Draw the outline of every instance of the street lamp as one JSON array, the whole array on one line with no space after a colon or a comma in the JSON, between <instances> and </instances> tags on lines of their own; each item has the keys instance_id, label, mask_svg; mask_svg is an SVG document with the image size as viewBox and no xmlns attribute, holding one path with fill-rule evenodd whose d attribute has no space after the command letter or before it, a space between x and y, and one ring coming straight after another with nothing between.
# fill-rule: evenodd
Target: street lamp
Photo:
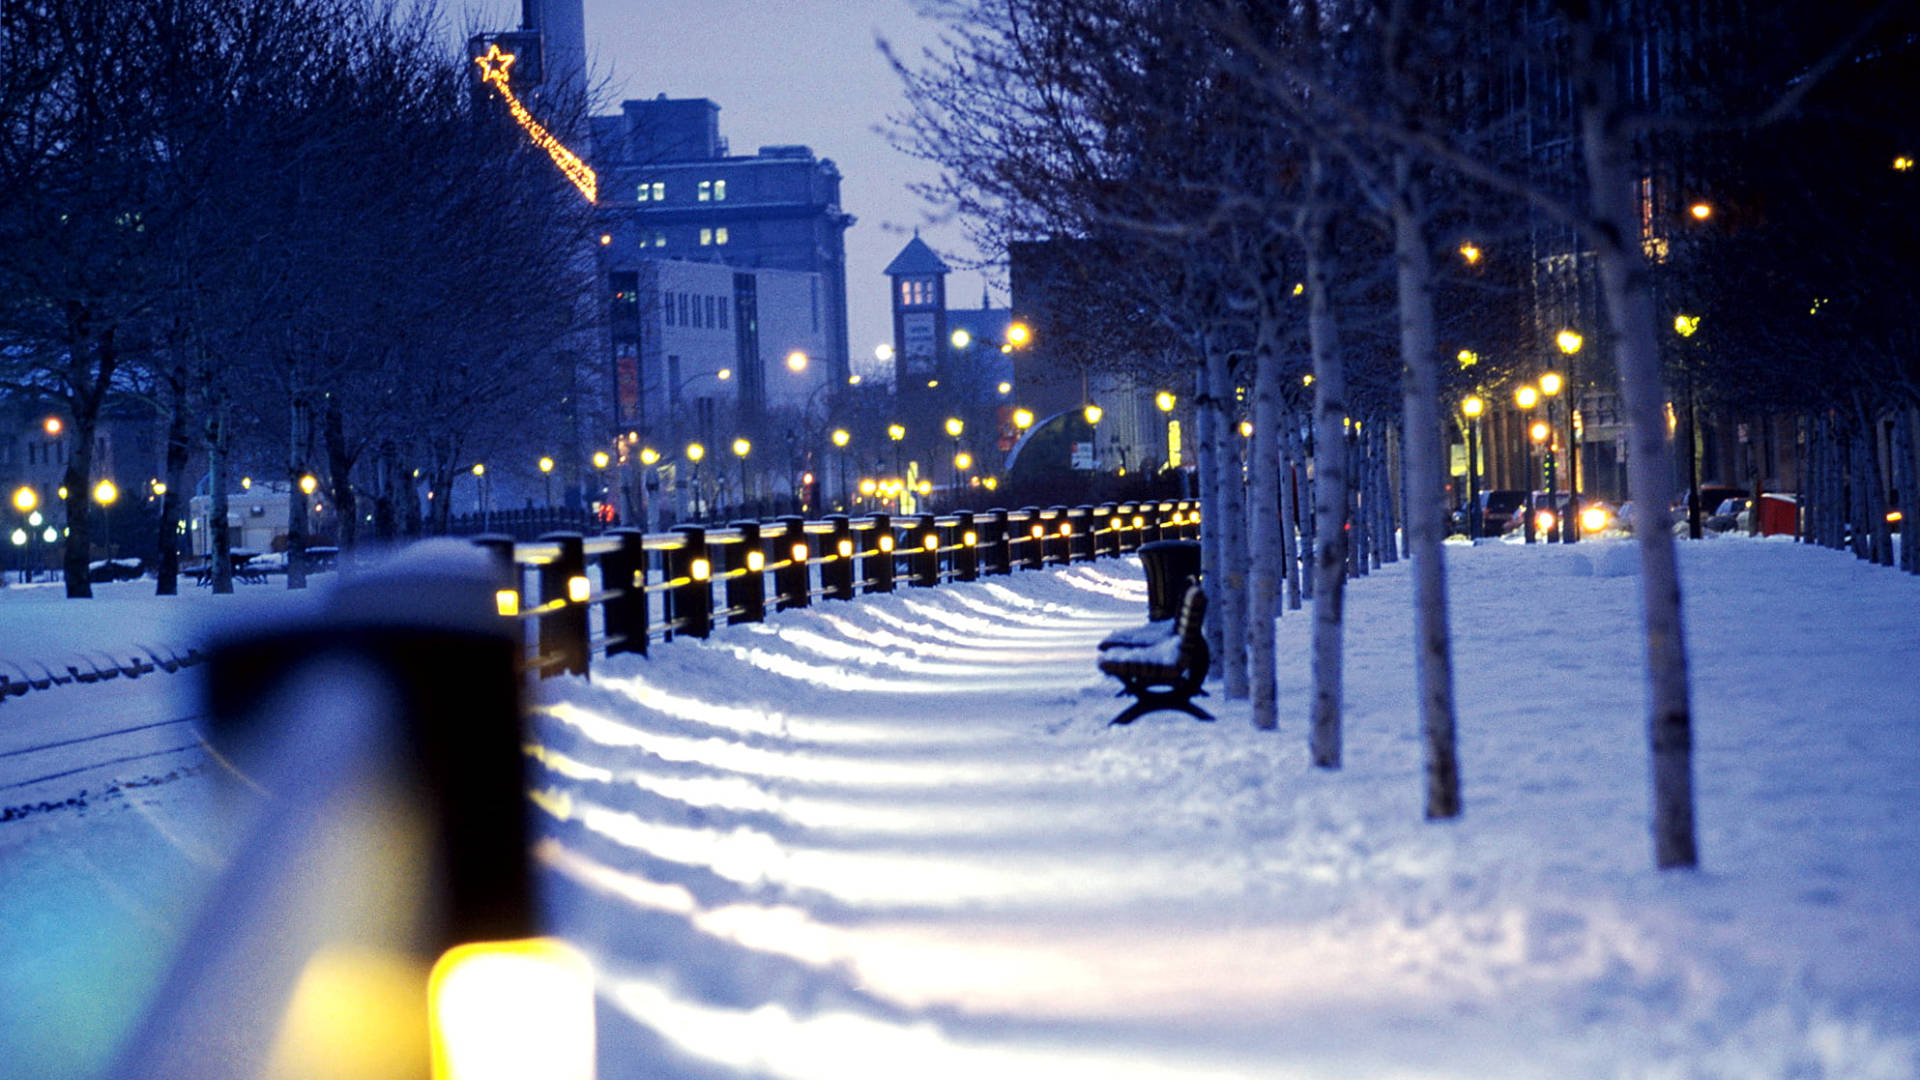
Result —
<instances>
[{"instance_id":1,"label":"street lamp","mask_svg":"<svg viewBox=\"0 0 1920 1080\"><path fill-rule=\"evenodd\" d=\"M1523 472L1524 486L1527 490L1525 501L1526 508L1522 515L1525 542L1530 544L1536 542L1531 493L1533 482L1533 444L1522 438L1524 463ZM1530 410L1538 404L1539 394L1537 387L1528 383L1516 389L1514 397L1516 406L1522 410Z\"/></svg>"},{"instance_id":2,"label":"street lamp","mask_svg":"<svg viewBox=\"0 0 1920 1080\"><path fill-rule=\"evenodd\" d=\"M1012 415L1012 420L1016 428L1023 432L1032 426L1035 420L1035 415L1031 410L1024 408L1016 408Z\"/></svg>"},{"instance_id":3,"label":"street lamp","mask_svg":"<svg viewBox=\"0 0 1920 1080\"><path fill-rule=\"evenodd\" d=\"M552 507L551 492L551 475L555 465L554 459L549 456L543 456L538 461L537 466L542 473L545 483L545 501L548 508Z\"/></svg>"},{"instance_id":4,"label":"street lamp","mask_svg":"<svg viewBox=\"0 0 1920 1080\"><path fill-rule=\"evenodd\" d=\"M101 479L92 490L92 497L102 508L104 537L107 556L110 560L114 553L112 542L110 512L111 505L117 500L119 493L116 485L109 479Z\"/></svg>"},{"instance_id":5,"label":"street lamp","mask_svg":"<svg viewBox=\"0 0 1920 1080\"><path fill-rule=\"evenodd\" d=\"M1470 539L1478 539L1482 532L1482 519L1479 498L1479 437L1481 418L1486 408L1486 402L1478 396L1469 396L1462 403L1462 412L1468 419L1469 459L1468 464L1468 534Z\"/></svg>"},{"instance_id":6,"label":"street lamp","mask_svg":"<svg viewBox=\"0 0 1920 1080\"><path fill-rule=\"evenodd\" d=\"M809 357L804 351L796 349L788 353L785 359L786 366L791 372L798 373L803 372L807 369L809 362Z\"/></svg>"},{"instance_id":7,"label":"street lamp","mask_svg":"<svg viewBox=\"0 0 1920 1080\"><path fill-rule=\"evenodd\" d=\"M15 490L12 495L12 504L17 511L23 514L32 513L36 508L39 502L37 493L32 487L23 485Z\"/></svg>"},{"instance_id":8,"label":"street lamp","mask_svg":"<svg viewBox=\"0 0 1920 1080\"><path fill-rule=\"evenodd\" d=\"M904 470L901 445L906 435L906 429L903 424L893 423L888 426L887 434L894 447L896 459L896 476L904 478Z\"/></svg>"},{"instance_id":9,"label":"street lamp","mask_svg":"<svg viewBox=\"0 0 1920 1080\"><path fill-rule=\"evenodd\" d=\"M1683 354L1683 368L1686 373L1687 408L1688 416L1688 530L1690 538L1697 540L1703 537L1703 516L1698 471L1699 445L1697 430L1697 415L1691 358ZM1698 330L1701 317L1677 313L1674 322L1675 331L1683 339L1690 339Z\"/></svg>"},{"instance_id":10,"label":"street lamp","mask_svg":"<svg viewBox=\"0 0 1920 1080\"><path fill-rule=\"evenodd\" d=\"M848 487L847 470L847 449L851 440L851 434L844 428L835 428L830 435L830 440L837 450L839 473L839 488L844 508L850 513L853 508L853 496Z\"/></svg>"},{"instance_id":11,"label":"street lamp","mask_svg":"<svg viewBox=\"0 0 1920 1080\"><path fill-rule=\"evenodd\" d=\"M740 469L740 501L743 507L748 499L748 481L747 458L751 450L751 443L746 437L737 437L732 443L731 448L738 458Z\"/></svg>"},{"instance_id":12,"label":"street lamp","mask_svg":"<svg viewBox=\"0 0 1920 1080\"><path fill-rule=\"evenodd\" d=\"M945 423L945 430L953 440L955 469L953 475L953 498L956 506L959 498L960 484L960 469L958 464L960 452L960 437L964 429L964 424L962 420L956 417L949 417Z\"/></svg>"},{"instance_id":13,"label":"street lamp","mask_svg":"<svg viewBox=\"0 0 1920 1080\"><path fill-rule=\"evenodd\" d=\"M1083 415L1086 421L1090 425L1098 425L1103 414L1101 407L1096 404L1088 403L1083 410Z\"/></svg>"},{"instance_id":14,"label":"street lamp","mask_svg":"<svg viewBox=\"0 0 1920 1080\"><path fill-rule=\"evenodd\" d=\"M1008 344L1016 348L1024 348L1032 341L1032 332L1028 326L1019 322L1011 322L1006 331L1006 339Z\"/></svg>"},{"instance_id":15,"label":"street lamp","mask_svg":"<svg viewBox=\"0 0 1920 1080\"><path fill-rule=\"evenodd\" d=\"M705 447L700 443L694 441L686 446L684 456L693 466L692 486L693 496L691 511L696 521L702 517L700 473L700 464L706 453Z\"/></svg>"}]
</instances>

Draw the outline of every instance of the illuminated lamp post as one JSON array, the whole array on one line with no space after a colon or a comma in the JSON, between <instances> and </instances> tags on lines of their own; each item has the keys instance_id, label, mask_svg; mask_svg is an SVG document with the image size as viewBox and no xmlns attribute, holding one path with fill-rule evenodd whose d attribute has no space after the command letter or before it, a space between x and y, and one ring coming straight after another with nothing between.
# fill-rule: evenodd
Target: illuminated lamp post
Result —
<instances>
[{"instance_id":1,"label":"illuminated lamp post","mask_svg":"<svg viewBox=\"0 0 1920 1080\"><path fill-rule=\"evenodd\" d=\"M1683 354L1683 367L1686 373L1686 382L1688 425L1688 530L1690 539L1698 540L1703 538L1703 513L1698 472L1699 444L1697 429L1697 413L1691 357ZM1675 332L1683 339L1689 339L1698 331L1700 320L1698 316L1679 314L1674 319ZM1752 512L1757 517L1759 511L1757 505Z\"/></svg>"},{"instance_id":2,"label":"illuminated lamp post","mask_svg":"<svg viewBox=\"0 0 1920 1080\"><path fill-rule=\"evenodd\" d=\"M731 448L738 458L740 469L740 503L744 507L748 500L748 476L747 459L751 449L751 442L746 437L737 437L732 443Z\"/></svg>"},{"instance_id":3,"label":"illuminated lamp post","mask_svg":"<svg viewBox=\"0 0 1920 1080\"><path fill-rule=\"evenodd\" d=\"M1570 389L1566 400L1567 472L1571 513L1570 519L1562 525L1564 541L1571 543L1578 540L1580 525L1579 505L1581 492L1579 429L1576 422L1578 400L1575 392ZM1567 360L1568 375L1566 381L1569 388L1575 384L1574 369L1576 355L1583 345L1584 337L1570 329L1564 329L1556 336L1556 343Z\"/></svg>"},{"instance_id":4,"label":"illuminated lamp post","mask_svg":"<svg viewBox=\"0 0 1920 1080\"><path fill-rule=\"evenodd\" d=\"M102 507L103 517L103 531L107 556L110 560L114 553L111 528L110 509L119 496L117 486L109 479L101 479L92 490L92 499Z\"/></svg>"},{"instance_id":5,"label":"illuminated lamp post","mask_svg":"<svg viewBox=\"0 0 1920 1080\"><path fill-rule=\"evenodd\" d=\"M691 481L693 497L691 501L690 514L696 521L703 517L701 503L700 464L706 453L704 445L694 441L685 447L685 457L693 466Z\"/></svg>"},{"instance_id":6,"label":"illuminated lamp post","mask_svg":"<svg viewBox=\"0 0 1920 1080\"><path fill-rule=\"evenodd\" d=\"M1526 490L1522 514L1525 543L1536 543L1531 492L1533 481L1533 455L1531 442L1523 437L1523 486ZM1530 384L1519 387L1515 393L1515 405L1523 411L1530 410L1538 404L1539 393L1536 387Z\"/></svg>"},{"instance_id":7,"label":"illuminated lamp post","mask_svg":"<svg viewBox=\"0 0 1920 1080\"><path fill-rule=\"evenodd\" d=\"M840 494L845 509L850 513L853 508L853 496L848 487L847 468L847 449L851 440L850 432L842 428L838 428L830 433L830 440L838 452L839 484Z\"/></svg>"},{"instance_id":8,"label":"illuminated lamp post","mask_svg":"<svg viewBox=\"0 0 1920 1080\"><path fill-rule=\"evenodd\" d=\"M1482 534L1482 517L1479 499L1479 439L1481 420L1486 408L1486 402L1477 396L1470 396L1462 402L1462 412L1468 420L1468 505L1467 522L1469 538L1477 540Z\"/></svg>"},{"instance_id":9,"label":"illuminated lamp post","mask_svg":"<svg viewBox=\"0 0 1920 1080\"><path fill-rule=\"evenodd\" d=\"M957 505L959 497L960 481L958 462L960 451L960 438L964 430L964 423L960 418L950 417L945 421L945 430L953 440L955 468L953 474L953 505ZM964 333L963 330L955 333Z\"/></svg>"},{"instance_id":10,"label":"illuminated lamp post","mask_svg":"<svg viewBox=\"0 0 1920 1080\"><path fill-rule=\"evenodd\" d=\"M904 481L904 468L902 456L902 443L906 435L906 429L904 425L897 423L888 425L887 432L888 437L893 444L896 461L896 476Z\"/></svg>"},{"instance_id":11,"label":"illuminated lamp post","mask_svg":"<svg viewBox=\"0 0 1920 1080\"><path fill-rule=\"evenodd\" d=\"M1177 464L1174 460L1176 443L1176 422L1171 415L1177 404L1177 397L1171 391L1159 391L1155 397L1155 405L1163 414L1163 451L1162 460L1164 468L1170 468Z\"/></svg>"},{"instance_id":12,"label":"illuminated lamp post","mask_svg":"<svg viewBox=\"0 0 1920 1080\"><path fill-rule=\"evenodd\" d=\"M1538 383L1545 401L1545 411L1549 434L1546 443L1546 484L1550 503L1556 507L1554 523L1550 533L1549 542L1572 541L1566 534L1566 518L1569 514L1559 511L1557 493L1559 453L1554 434L1554 404L1564 386L1564 381L1558 373L1548 372L1542 375ZM1572 513L1577 514L1577 506L1573 504L1570 490L1569 506Z\"/></svg>"},{"instance_id":13,"label":"illuminated lamp post","mask_svg":"<svg viewBox=\"0 0 1920 1080\"><path fill-rule=\"evenodd\" d=\"M550 510L552 506L551 491L551 475L555 466L554 458L547 456L543 456L538 461L538 467L542 474L545 482L545 503Z\"/></svg>"}]
</instances>

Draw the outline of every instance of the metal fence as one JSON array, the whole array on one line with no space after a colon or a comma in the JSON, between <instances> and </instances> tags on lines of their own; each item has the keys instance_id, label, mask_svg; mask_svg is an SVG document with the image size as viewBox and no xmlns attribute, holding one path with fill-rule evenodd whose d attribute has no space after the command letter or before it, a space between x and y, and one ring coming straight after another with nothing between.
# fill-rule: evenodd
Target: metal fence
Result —
<instances>
[{"instance_id":1,"label":"metal fence","mask_svg":"<svg viewBox=\"0 0 1920 1080\"><path fill-rule=\"evenodd\" d=\"M577 533L553 533L529 544L500 534L473 538L493 556L503 584L495 596L498 612L521 621L526 664L542 676L588 673L592 655L647 654L651 645L681 635L706 638L717 620L730 624L762 621L768 612L807 607L818 599L852 599L855 595L935 585L1128 554L1157 539L1198 539L1201 517L1197 501L1163 501L892 517L836 515L814 521L795 516L714 528L686 524L656 535L626 528L589 538Z\"/></svg>"}]
</instances>

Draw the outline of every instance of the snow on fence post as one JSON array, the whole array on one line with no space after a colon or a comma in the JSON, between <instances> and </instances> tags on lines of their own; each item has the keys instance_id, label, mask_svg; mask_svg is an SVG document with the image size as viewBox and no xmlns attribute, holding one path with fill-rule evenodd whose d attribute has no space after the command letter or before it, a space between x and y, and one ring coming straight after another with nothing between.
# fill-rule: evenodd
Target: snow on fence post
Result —
<instances>
[{"instance_id":1,"label":"snow on fence post","mask_svg":"<svg viewBox=\"0 0 1920 1080\"><path fill-rule=\"evenodd\" d=\"M1093 544L1093 520L1089 506L1081 505L1066 509L1065 524L1070 531L1067 536L1067 562L1090 562L1095 556Z\"/></svg>"},{"instance_id":2,"label":"snow on fence post","mask_svg":"<svg viewBox=\"0 0 1920 1080\"><path fill-rule=\"evenodd\" d=\"M986 512L977 525L984 553L984 574L989 575L1005 575L1011 573L1011 550L1008 535L1008 514L1004 508L995 508Z\"/></svg>"},{"instance_id":3,"label":"snow on fence post","mask_svg":"<svg viewBox=\"0 0 1920 1080\"><path fill-rule=\"evenodd\" d=\"M622 528L613 530L608 534L617 540L618 548L599 557L602 588L608 595L602 606L606 651L609 656L624 653L647 654L649 641L648 614L648 597L646 592L647 560L643 532L637 529Z\"/></svg>"},{"instance_id":4,"label":"snow on fence post","mask_svg":"<svg viewBox=\"0 0 1920 1080\"><path fill-rule=\"evenodd\" d=\"M828 538L831 550L826 553L821 568L823 595L830 599L851 600L855 595L853 558L855 547L849 517L843 514L828 515L826 520L833 528Z\"/></svg>"},{"instance_id":5,"label":"snow on fence post","mask_svg":"<svg viewBox=\"0 0 1920 1080\"><path fill-rule=\"evenodd\" d=\"M758 522L742 521L733 526L740 536L739 542L726 546L724 562L726 573L725 593L729 624L761 622L765 620L765 568L766 564L765 545Z\"/></svg>"},{"instance_id":6,"label":"snow on fence post","mask_svg":"<svg viewBox=\"0 0 1920 1080\"><path fill-rule=\"evenodd\" d=\"M953 541L954 547L952 560L954 581L975 581L979 575L978 531L975 526L974 515L968 511L959 511L954 514L955 520Z\"/></svg>"},{"instance_id":7,"label":"snow on fence post","mask_svg":"<svg viewBox=\"0 0 1920 1080\"><path fill-rule=\"evenodd\" d=\"M930 587L939 584L940 544L936 518L930 514L923 514L916 517L909 531L909 584L916 587Z\"/></svg>"},{"instance_id":8,"label":"snow on fence post","mask_svg":"<svg viewBox=\"0 0 1920 1080\"><path fill-rule=\"evenodd\" d=\"M541 542L558 544L558 557L539 568L540 600L543 609L539 623L539 645L542 676L588 673L589 625L588 583L585 574L584 541L580 533L562 532L542 535Z\"/></svg>"},{"instance_id":9,"label":"snow on fence post","mask_svg":"<svg viewBox=\"0 0 1920 1080\"><path fill-rule=\"evenodd\" d=\"M789 514L778 519L780 526L775 575L777 599L776 610L783 611L810 606L810 562L812 553L803 518Z\"/></svg>"},{"instance_id":10,"label":"snow on fence post","mask_svg":"<svg viewBox=\"0 0 1920 1080\"><path fill-rule=\"evenodd\" d=\"M895 569L895 550L896 540L890 516L885 514L871 514L873 540L871 546L867 548L863 569L867 592L890 592L894 591Z\"/></svg>"},{"instance_id":11,"label":"snow on fence post","mask_svg":"<svg viewBox=\"0 0 1920 1080\"><path fill-rule=\"evenodd\" d=\"M673 528L682 537L682 545L668 553L668 574L671 587L672 617L678 632L693 637L704 638L709 636L712 622L711 563L706 543L704 527L696 525L680 525Z\"/></svg>"},{"instance_id":12,"label":"snow on fence post","mask_svg":"<svg viewBox=\"0 0 1920 1080\"><path fill-rule=\"evenodd\" d=\"M1027 507L1020 511L1022 532L1018 538L1024 545L1019 563L1024 569L1038 569L1044 565L1045 549L1045 524L1040 510L1035 507Z\"/></svg>"}]
</instances>

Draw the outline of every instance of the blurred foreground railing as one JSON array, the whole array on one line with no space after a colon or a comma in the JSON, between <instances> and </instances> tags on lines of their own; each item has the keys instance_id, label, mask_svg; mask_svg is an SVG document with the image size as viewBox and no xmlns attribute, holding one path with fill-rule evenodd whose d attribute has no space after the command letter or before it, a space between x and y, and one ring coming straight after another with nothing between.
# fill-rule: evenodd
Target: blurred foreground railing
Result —
<instances>
[{"instance_id":1,"label":"blurred foreground railing","mask_svg":"<svg viewBox=\"0 0 1920 1080\"><path fill-rule=\"evenodd\" d=\"M922 587L1127 554L1154 540L1199 538L1200 515L1197 501L1166 501L907 516L831 516L816 521L793 516L714 529L688 524L657 535L622 529L589 539L577 533L551 533L530 544L502 535L477 536L473 542L490 552L504 584L495 596L498 613L522 621L525 665L543 676L588 673L592 655L647 654L652 643L683 635L706 638L717 619L729 624L763 621L767 611L807 607L816 599L851 599L858 594L893 591L898 583Z\"/></svg>"}]
</instances>

